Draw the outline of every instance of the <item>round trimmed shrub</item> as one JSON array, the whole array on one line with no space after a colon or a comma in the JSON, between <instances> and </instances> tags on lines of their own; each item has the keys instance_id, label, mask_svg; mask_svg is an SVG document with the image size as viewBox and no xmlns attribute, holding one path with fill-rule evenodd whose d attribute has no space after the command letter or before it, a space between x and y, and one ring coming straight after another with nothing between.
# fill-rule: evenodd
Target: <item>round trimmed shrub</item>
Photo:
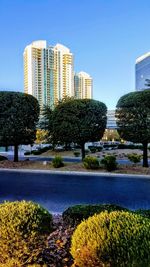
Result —
<instances>
[{"instance_id":1,"label":"round trimmed shrub","mask_svg":"<svg viewBox=\"0 0 150 267\"><path fill-rule=\"evenodd\" d=\"M99 214L104 211L112 212L113 211L129 211L125 208L117 205L111 204L97 204L93 205L77 205L70 207L64 211L62 215L64 223L69 226L74 226L78 224L82 221L86 219L95 214Z\"/></svg>"},{"instance_id":2,"label":"round trimmed shrub","mask_svg":"<svg viewBox=\"0 0 150 267\"><path fill-rule=\"evenodd\" d=\"M116 170L117 167L116 156L112 155L106 155L101 161L101 165L102 163L107 171L111 171Z\"/></svg>"},{"instance_id":3,"label":"round trimmed shrub","mask_svg":"<svg viewBox=\"0 0 150 267\"><path fill-rule=\"evenodd\" d=\"M31 152L29 151L25 151L27 152L24 152L25 157L27 155L31 155Z\"/></svg>"},{"instance_id":4,"label":"round trimmed shrub","mask_svg":"<svg viewBox=\"0 0 150 267\"><path fill-rule=\"evenodd\" d=\"M87 169L98 169L99 167L99 160L95 157L88 156L84 158L83 163L84 167Z\"/></svg>"},{"instance_id":5,"label":"round trimmed shrub","mask_svg":"<svg viewBox=\"0 0 150 267\"><path fill-rule=\"evenodd\" d=\"M52 164L54 168L59 168L64 166L63 160L61 156L54 156L56 157L52 160Z\"/></svg>"},{"instance_id":6,"label":"round trimmed shrub","mask_svg":"<svg viewBox=\"0 0 150 267\"><path fill-rule=\"evenodd\" d=\"M36 259L45 243L46 237L52 230L52 216L49 212L39 205L30 201L29 202L25 201L19 201L21 202L15 201L17 202L5 202L2 204L0 204L0 264L4 264L11 259L15 261L21 261L22 263L27 261L28 263L32 262L36 262Z\"/></svg>"},{"instance_id":7,"label":"round trimmed shrub","mask_svg":"<svg viewBox=\"0 0 150 267\"><path fill-rule=\"evenodd\" d=\"M141 160L141 155L140 155L136 153L131 153L133 154L128 154L127 156L130 161L136 164L137 162L138 164Z\"/></svg>"},{"instance_id":8,"label":"round trimmed shrub","mask_svg":"<svg viewBox=\"0 0 150 267\"><path fill-rule=\"evenodd\" d=\"M102 212L102 213L89 218L78 226L73 234L72 238L71 253L74 259L75 263L78 267L91 267L95 266L108 267L132 267L134 266L143 267L141 266L148 267L150 263L150 220L143 217L139 215L127 212L121 211L116 211L110 213L106 212Z\"/></svg>"}]
</instances>

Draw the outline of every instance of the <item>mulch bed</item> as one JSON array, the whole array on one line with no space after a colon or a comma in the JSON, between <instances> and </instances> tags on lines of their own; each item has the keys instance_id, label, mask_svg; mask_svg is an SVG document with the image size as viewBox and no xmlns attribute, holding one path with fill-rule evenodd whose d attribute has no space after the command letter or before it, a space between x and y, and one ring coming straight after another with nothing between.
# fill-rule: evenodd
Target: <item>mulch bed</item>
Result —
<instances>
[{"instance_id":1,"label":"mulch bed","mask_svg":"<svg viewBox=\"0 0 150 267\"><path fill-rule=\"evenodd\" d=\"M54 226L54 230L49 236L47 240L47 247L43 249L43 251L41 255L40 254L41 262L40 259L38 263L43 263L47 264L48 267L71 267L73 263L73 259L70 253L71 237L75 228L67 226L64 223L61 215L53 215Z\"/></svg>"}]
</instances>

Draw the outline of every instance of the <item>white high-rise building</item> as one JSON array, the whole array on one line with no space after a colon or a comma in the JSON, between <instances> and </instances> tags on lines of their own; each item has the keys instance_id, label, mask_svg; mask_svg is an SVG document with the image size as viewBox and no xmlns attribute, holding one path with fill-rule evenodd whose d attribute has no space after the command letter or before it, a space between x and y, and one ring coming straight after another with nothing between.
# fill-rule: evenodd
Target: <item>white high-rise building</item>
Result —
<instances>
[{"instance_id":1,"label":"white high-rise building","mask_svg":"<svg viewBox=\"0 0 150 267\"><path fill-rule=\"evenodd\" d=\"M83 72L76 73L74 77L74 84L75 98L80 99L92 99L93 97L93 80L91 76L85 72L81 71Z\"/></svg>"},{"instance_id":2,"label":"white high-rise building","mask_svg":"<svg viewBox=\"0 0 150 267\"><path fill-rule=\"evenodd\" d=\"M45 40L39 40L41 41L36 41L27 46L24 51L24 89L25 93L31 94L37 98L42 109L43 105L48 105L52 107L56 105L58 101L67 96L71 97L74 96L74 70L73 55L68 48L58 43L56 46L48 46Z\"/></svg>"}]
</instances>

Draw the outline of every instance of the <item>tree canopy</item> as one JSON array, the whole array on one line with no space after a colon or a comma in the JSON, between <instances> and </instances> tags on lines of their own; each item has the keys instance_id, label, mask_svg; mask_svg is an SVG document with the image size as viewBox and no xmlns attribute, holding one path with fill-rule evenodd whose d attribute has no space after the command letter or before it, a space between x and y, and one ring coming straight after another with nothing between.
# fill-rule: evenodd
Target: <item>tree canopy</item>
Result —
<instances>
[{"instance_id":1,"label":"tree canopy","mask_svg":"<svg viewBox=\"0 0 150 267\"><path fill-rule=\"evenodd\" d=\"M129 93L121 97L118 102L116 108L116 115L115 113L118 130L119 134L123 139L136 143L142 143L143 145L143 166L148 167L147 146L150 141L150 90L146 89L147 90Z\"/></svg>"},{"instance_id":2,"label":"tree canopy","mask_svg":"<svg viewBox=\"0 0 150 267\"><path fill-rule=\"evenodd\" d=\"M65 143L70 143L72 142L77 143L81 146L82 150L82 158L86 157L85 156L84 144L89 141L98 141L103 135L106 126L106 122L107 118L106 115L107 109L104 103L95 100L87 99L67 99L61 102L58 106L56 106L50 117L53 123L49 123L51 130L50 134L51 134L53 140Z\"/></svg>"},{"instance_id":3,"label":"tree canopy","mask_svg":"<svg viewBox=\"0 0 150 267\"><path fill-rule=\"evenodd\" d=\"M36 137L36 124L38 120L40 108L37 99L30 95L19 92L13 92L1 91L0 94L0 145L3 146L7 146L11 145L15 146L14 161L18 161L18 145L23 144L32 144L34 141Z\"/></svg>"}]
</instances>

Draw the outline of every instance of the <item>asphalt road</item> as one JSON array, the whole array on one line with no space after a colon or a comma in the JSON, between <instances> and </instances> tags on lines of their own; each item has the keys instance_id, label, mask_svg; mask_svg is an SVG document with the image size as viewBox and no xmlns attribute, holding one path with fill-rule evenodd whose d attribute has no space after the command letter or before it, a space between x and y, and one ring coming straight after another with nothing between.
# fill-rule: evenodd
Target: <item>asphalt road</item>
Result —
<instances>
[{"instance_id":1,"label":"asphalt road","mask_svg":"<svg viewBox=\"0 0 150 267\"><path fill-rule=\"evenodd\" d=\"M56 174L40 172L36 172L8 171L0 170L0 202L7 200L13 201L22 199L35 201L41 204L51 212L61 212L71 205L85 203L112 203L121 205L128 208L134 209L143 208L145 209L150 208L150 178L136 178L133 176L128 177L111 175L111 176L94 175L60 174Z\"/></svg>"}]
</instances>

